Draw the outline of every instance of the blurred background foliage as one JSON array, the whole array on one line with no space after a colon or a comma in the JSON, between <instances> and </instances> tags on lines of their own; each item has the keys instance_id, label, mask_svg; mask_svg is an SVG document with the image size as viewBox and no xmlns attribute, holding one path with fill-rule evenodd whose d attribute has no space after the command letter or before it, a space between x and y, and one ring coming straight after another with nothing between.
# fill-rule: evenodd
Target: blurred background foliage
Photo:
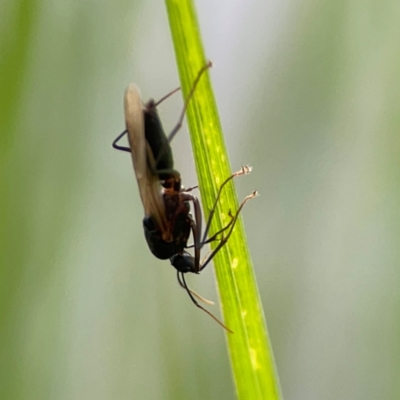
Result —
<instances>
[{"instance_id":1,"label":"blurred background foliage","mask_svg":"<svg viewBox=\"0 0 400 400\"><path fill-rule=\"evenodd\" d=\"M0 277L0 399L233 399L234 395L222 329L203 313L198 311L179 287L169 263L153 259L144 241L141 225L142 210L129 156L111 149L111 142L124 128L122 102L123 91L130 80L139 84L144 98L158 98L179 85L163 2L152 1L91 1L2 0L0 20L0 125L1 132ZM211 73L233 169L250 162L254 167L253 175L236 180L240 198L256 187L262 194L243 213L285 399L391 399L400 398L400 308L400 212L400 84L400 2L393 0L381 2L318 0L255 2L205 0L197 3L207 56L215 63ZM188 186L196 183L188 134L183 129L173 143L177 167ZM211 267L199 277L190 277L192 287L207 297L217 299ZM161 106L165 128L172 127L183 104L179 95Z\"/></svg>"}]
</instances>

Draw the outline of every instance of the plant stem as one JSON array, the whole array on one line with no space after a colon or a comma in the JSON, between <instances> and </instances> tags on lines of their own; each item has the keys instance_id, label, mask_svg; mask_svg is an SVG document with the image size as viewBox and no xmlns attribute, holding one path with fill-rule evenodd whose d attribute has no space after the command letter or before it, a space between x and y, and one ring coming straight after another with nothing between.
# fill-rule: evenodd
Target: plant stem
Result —
<instances>
[{"instance_id":1,"label":"plant stem","mask_svg":"<svg viewBox=\"0 0 400 400\"><path fill-rule=\"evenodd\" d=\"M214 259L215 270L225 324L235 333L226 333L231 362L238 398L243 399L280 399L281 395L271 348L269 344L266 326L241 218L240 217L232 235L227 243ZM207 215L213 203L220 185L231 173L229 162L208 71L201 79L187 110L187 116L203 207ZM166 4L180 78L183 96L186 98L198 71L209 61L205 58L193 0L166 0ZM236 211L239 204L231 181L222 194L210 234L219 230L229 222L229 210Z\"/></svg>"}]
</instances>

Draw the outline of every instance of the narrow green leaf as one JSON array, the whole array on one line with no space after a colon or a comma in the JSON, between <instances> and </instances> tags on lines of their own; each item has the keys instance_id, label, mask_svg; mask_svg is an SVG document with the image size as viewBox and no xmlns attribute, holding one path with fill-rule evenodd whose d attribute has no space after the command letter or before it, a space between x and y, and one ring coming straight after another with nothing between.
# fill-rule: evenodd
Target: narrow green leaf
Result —
<instances>
[{"instance_id":1,"label":"narrow green leaf","mask_svg":"<svg viewBox=\"0 0 400 400\"><path fill-rule=\"evenodd\" d=\"M225 323L234 333L226 333L232 367L238 398L243 399L280 399L281 395L272 352L268 339L266 326L242 222L239 218L231 238L214 259L215 269L219 290L221 305ZM202 77L187 111L187 118L190 132L203 207L207 216L220 185L231 173L230 167L215 101L208 74ZM205 57L193 1L189 0L166 0L166 4L179 72L183 94L185 98L198 72L208 61ZM219 230L229 222L229 212L237 209L238 203L233 184L228 184L222 195L213 223L211 233ZM258 205L254 203L247 206Z\"/></svg>"}]
</instances>

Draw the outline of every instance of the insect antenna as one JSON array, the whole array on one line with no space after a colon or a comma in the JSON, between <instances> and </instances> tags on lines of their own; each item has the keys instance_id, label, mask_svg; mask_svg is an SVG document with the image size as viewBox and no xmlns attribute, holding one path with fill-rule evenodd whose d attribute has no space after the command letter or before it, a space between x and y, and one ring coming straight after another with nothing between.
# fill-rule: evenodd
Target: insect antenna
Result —
<instances>
[{"instance_id":1,"label":"insect antenna","mask_svg":"<svg viewBox=\"0 0 400 400\"><path fill-rule=\"evenodd\" d=\"M184 273L180 273L179 271L177 272L178 280L181 285L187 292L192 301L195 305L206 313L212 318L222 327L230 333L235 333L225 325L215 316L209 311L200 305L193 296L191 291L188 287L185 280ZM179 279L182 278L182 281Z\"/></svg>"}]
</instances>

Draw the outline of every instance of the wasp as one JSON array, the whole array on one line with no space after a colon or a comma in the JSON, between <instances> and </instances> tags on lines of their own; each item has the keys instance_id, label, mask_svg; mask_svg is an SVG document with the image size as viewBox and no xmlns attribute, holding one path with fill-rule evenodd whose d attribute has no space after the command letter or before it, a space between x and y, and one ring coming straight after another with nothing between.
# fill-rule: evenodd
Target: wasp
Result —
<instances>
[{"instance_id":1,"label":"wasp","mask_svg":"<svg viewBox=\"0 0 400 400\"><path fill-rule=\"evenodd\" d=\"M194 188L185 189L182 182L180 173L175 169L172 151L170 143L182 125L185 113L189 103L202 76L211 66L210 61L199 72L184 103L184 106L177 123L168 136L165 133L157 109L158 105L181 88L173 90L157 102L152 99L145 103L142 102L140 92L136 85L130 84L125 92L124 105L126 129L114 140L112 146L116 149L131 153L133 165L144 210L143 228L146 240L150 250L155 257L165 260L168 258L177 271L177 278L180 286L184 288L195 305L207 313L229 332L233 332L205 308L199 304L195 297L203 301L208 302L190 289L186 283L184 274L188 272L199 274L209 263L230 237L240 212L246 202L257 195L256 190L244 199L235 214L229 213L230 221L226 226L211 237L207 238L212 221L223 187L232 179L237 176L246 174L251 171L251 167L247 166L227 178L220 187L207 221L204 233L202 229L202 211L198 198L191 193ZM214 250L201 263L200 259L202 246L216 240L220 241ZM118 145L118 141L127 134L129 147ZM188 247L189 234L192 233L193 244ZM194 248L194 256L188 252L187 248ZM192 203L194 216L190 212Z\"/></svg>"}]
</instances>

